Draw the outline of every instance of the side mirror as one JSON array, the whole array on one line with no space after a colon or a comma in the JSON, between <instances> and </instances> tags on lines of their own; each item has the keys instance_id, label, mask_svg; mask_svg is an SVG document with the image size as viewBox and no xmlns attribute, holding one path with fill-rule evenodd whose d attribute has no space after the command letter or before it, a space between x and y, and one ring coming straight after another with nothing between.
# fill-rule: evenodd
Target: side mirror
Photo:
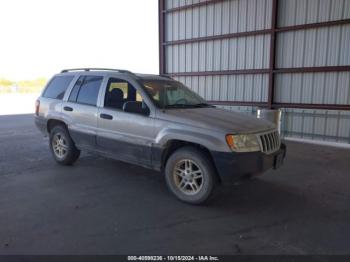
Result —
<instances>
[{"instance_id":1,"label":"side mirror","mask_svg":"<svg viewBox=\"0 0 350 262\"><path fill-rule=\"evenodd\" d=\"M123 107L123 111L126 112L140 114L145 115L149 115L150 113L150 111L148 107L144 103L136 101L128 101L124 103Z\"/></svg>"}]
</instances>

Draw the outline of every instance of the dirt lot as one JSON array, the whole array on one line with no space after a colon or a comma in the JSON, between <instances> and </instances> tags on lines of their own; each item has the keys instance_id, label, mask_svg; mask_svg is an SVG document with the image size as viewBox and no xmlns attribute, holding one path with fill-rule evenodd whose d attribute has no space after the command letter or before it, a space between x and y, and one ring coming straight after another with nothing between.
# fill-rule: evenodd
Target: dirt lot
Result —
<instances>
[{"instance_id":1,"label":"dirt lot","mask_svg":"<svg viewBox=\"0 0 350 262\"><path fill-rule=\"evenodd\" d=\"M93 155L84 154L73 167L60 167L53 161L49 152L47 142L34 127L32 115L0 116L0 254L194 254L350 254L350 150L292 142L288 142L288 155L285 165L279 171L270 171L265 175L242 185L221 188L206 206L190 206L177 201L167 190L162 176L156 172Z\"/></svg>"}]
</instances>

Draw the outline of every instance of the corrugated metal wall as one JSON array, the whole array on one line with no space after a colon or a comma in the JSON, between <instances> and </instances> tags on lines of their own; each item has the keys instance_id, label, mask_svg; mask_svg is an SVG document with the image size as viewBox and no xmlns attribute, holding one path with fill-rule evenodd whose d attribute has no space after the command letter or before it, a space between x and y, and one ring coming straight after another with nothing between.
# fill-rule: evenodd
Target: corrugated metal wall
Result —
<instances>
[{"instance_id":1,"label":"corrugated metal wall","mask_svg":"<svg viewBox=\"0 0 350 262\"><path fill-rule=\"evenodd\" d=\"M269 36L265 35L261 35L257 36L253 36L230 39L208 41L197 43L191 43L175 45L170 45L166 47L166 54L167 58L166 69L167 73L186 72L193 72L227 70L251 69L268 68L269 62L268 56Z\"/></svg>"},{"instance_id":2,"label":"corrugated metal wall","mask_svg":"<svg viewBox=\"0 0 350 262\"><path fill-rule=\"evenodd\" d=\"M350 65L350 24L336 26L279 33L277 38L276 65L279 68L334 66ZM276 102L291 103L332 104L350 104L350 72L324 72L321 73L280 74L276 76L275 98ZM283 109L284 115L282 125L282 131L285 136L350 143L350 111L298 109ZM350 0L279 0L278 25L280 27L339 20L350 18Z\"/></svg>"},{"instance_id":3,"label":"corrugated metal wall","mask_svg":"<svg viewBox=\"0 0 350 262\"><path fill-rule=\"evenodd\" d=\"M267 103L269 98L269 77L271 41L271 34L264 31L272 29L273 0L228 0L224 1L176 0L164 0L164 72L184 83L209 101L240 102L250 102ZM276 33L275 62L274 69L350 66L350 23L313 28L299 28L291 31L281 30ZM274 103L350 105L350 71L336 71L334 72L281 72L274 75ZM283 112L282 133L288 136L327 140L350 143L350 111L285 108ZM278 0L277 19L276 29L294 26L350 19L350 0ZM229 109L253 112L257 109L253 106L236 107L230 103L221 106ZM244 32L261 31L251 35L244 35ZM220 38L223 34L227 37Z\"/></svg>"}]
</instances>

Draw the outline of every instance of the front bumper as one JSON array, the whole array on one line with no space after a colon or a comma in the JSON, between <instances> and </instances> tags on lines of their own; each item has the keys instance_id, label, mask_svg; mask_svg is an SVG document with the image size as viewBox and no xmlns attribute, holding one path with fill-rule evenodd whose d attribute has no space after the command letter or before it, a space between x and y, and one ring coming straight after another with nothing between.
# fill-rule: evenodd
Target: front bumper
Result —
<instances>
[{"instance_id":1,"label":"front bumper","mask_svg":"<svg viewBox=\"0 0 350 262\"><path fill-rule=\"evenodd\" d=\"M242 176L258 174L273 168L277 169L283 162L286 155L286 148L285 144L281 144L280 150L268 155L261 152L238 153L230 152L211 152L212 156L220 178L222 183L231 183L239 180Z\"/></svg>"}]
</instances>

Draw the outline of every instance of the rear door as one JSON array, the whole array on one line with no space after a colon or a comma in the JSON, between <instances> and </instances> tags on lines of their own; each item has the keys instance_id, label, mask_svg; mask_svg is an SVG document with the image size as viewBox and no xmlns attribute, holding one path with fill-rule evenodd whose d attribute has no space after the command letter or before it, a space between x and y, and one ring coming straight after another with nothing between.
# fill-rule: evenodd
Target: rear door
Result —
<instances>
[{"instance_id":1,"label":"rear door","mask_svg":"<svg viewBox=\"0 0 350 262\"><path fill-rule=\"evenodd\" d=\"M148 107L141 94L135 87L137 84L126 80L121 77L120 78L110 77L108 81L104 92L102 92L104 98L104 102L98 112L98 122L97 145L99 150L109 153L118 159L129 162L145 166L151 166L152 145L154 141L154 119L151 114L147 115L125 112L123 110L124 103L130 101L136 101L143 102L145 107Z\"/></svg>"},{"instance_id":2,"label":"rear door","mask_svg":"<svg viewBox=\"0 0 350 262\"><path fill-rule=\"evenodd\" d=\"M62 108L62 112L68 120L68 126L71 137L78 147L87 148L96 148L97 118L97 104L100 88L103 80L103 76L93 75L81 75L76 82L71 91L67 101L63 102Z\"/></svg>"}]
</instances>

